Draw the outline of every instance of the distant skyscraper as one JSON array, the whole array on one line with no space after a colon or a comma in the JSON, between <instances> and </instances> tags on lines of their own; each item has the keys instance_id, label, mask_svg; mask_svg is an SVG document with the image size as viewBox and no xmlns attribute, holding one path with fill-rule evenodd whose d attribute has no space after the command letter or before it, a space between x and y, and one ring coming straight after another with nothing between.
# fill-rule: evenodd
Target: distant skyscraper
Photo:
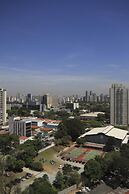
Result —
<instances>
[{"instance_id":1,"label":"distant skyscraper","mask_svg":"<svg viewBox=\"0 0 129 194\"><path fill-rule=\"evenodd\" d=\"M52 105L52 98L49 94L45 94L43 97L42 102L43 105L46 105L46 108L50 108Z\"/></svg>"},{"instance_id":2,"label":"distant skyscraper","mask_svg":"<svg viewBox=\"0 0 129 194\"><path fill-rule=\"evenodd\" d=\"M4 89L0 89L0 126L5 125L6 121L6 90Z\"/></svg>"},{"instance_id":3,"label":"distant skyscraper","mask_svg":"<svg viewBox=\"0 0 129 194\"><path fill-rule=\"evenodd\" d=\"M129 123L129 90L121 84L113 84L111 88L110 89L110 123L113 125L128 125Z\"/></svg>"},{"instance_id":4,"label":"distant skyscraper","mask_svg":"<svg viewBox=\"0 0 129 194\"><path fill-rule=\"evenodd\" d=\"M32 94L30 92L28 95L27 93L27 98L26 99L29 104L32 102Z\"/></svg>"},{"instance_id":5,"label":"distant skyscraper","mask_svg":"<svg viewBox=\"0 0 129 194\"><path fill-rule=\"evenodd\" d=\"M104 102L104 95L102 94L100 94L100 102Z\"/></svg>"},{"instance_id":6,"label":"distant skyscraper","mask_svg":"<svg viewBox=\"0 0 129 194\"><path fill-rule=\"evenodd\" d=\"M88 102L89 100L88 90L87 92L86 90L85 97L85 101Z\"/></svg>"}]
</instances>

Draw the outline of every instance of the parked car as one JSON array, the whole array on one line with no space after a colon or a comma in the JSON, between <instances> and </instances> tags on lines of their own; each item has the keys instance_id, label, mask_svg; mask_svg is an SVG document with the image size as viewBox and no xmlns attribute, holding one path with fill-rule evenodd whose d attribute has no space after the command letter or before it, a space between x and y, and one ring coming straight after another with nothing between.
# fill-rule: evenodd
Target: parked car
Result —
<instances>
[{"instance_id":1,"label":"parked car","mask_svg":"<svg viewBox=\"0 0 129 194\"><path fill-rule=\"evenodd\" d=\"M27 178L28 177L32 177L32 174L30 173L26 173Z\"/></svg>"}]
</instances>

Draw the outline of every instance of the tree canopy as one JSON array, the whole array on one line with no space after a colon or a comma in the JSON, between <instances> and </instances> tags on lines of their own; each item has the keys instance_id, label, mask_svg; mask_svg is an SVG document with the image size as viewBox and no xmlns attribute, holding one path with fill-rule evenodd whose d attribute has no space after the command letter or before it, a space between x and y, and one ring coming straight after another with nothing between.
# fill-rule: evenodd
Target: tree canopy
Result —
<instances>
[{"instance_id":1,"label":"tree canopy","mask_svg":"<svg viewBox=\"0 0 129 194\"><path fill-rule=\"evenodd\" d=\"M84 173L82 173L82 180L85 185L90 186L90 187L94 185L96 181L98 181L102 179L107 183L105 184L110 184L110 186L115 187L119 186L120 184L124 186L125 188L129 182L129 144L125 145L123 145L120 150L120 152L116 151L108 152L103 158L98 156L93 161L93 159L88 161L85 165L84 169Z\"/></svg>"},{"instance_id":2,"label":"tree canopy","mask_svg":"<svg viewBox=\"0 0 129 194\"><path fill-rule=\"evenodd\" d=\"M57 191L56 190L50 183L46 178L42 177L42 178L35 179L34 183L27 188L22 194L57 194Z\"/></svg>"},{"instance_id":3,"label":"tree canopy","mask_svg":"<svg viewBox=\"0 0 129 194\"><path fill-rule=\"evenodd\" d=\"M71 138L74 142L83 132L84 134L84 127L82 123L79 119L67 119L63 121L59 124L58 129L58 130L55 134L55 139L58 139L63 138L67 136L68 139L68 136L71 137Z\"/></svg>"}]
</instances>

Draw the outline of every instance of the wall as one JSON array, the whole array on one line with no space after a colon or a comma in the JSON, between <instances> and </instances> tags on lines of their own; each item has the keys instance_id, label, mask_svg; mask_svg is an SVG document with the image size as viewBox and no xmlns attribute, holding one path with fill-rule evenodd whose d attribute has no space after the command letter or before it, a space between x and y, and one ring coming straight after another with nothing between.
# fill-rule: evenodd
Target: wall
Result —
<instances>
[{"instance_id":1,"label":"wall","mask_svg":"<svg viewBox=\"0 0 129 194\"><path fill-rule=\"evenodd\" d=\"M77 190L77 185L76 184L68 188L63 190L63 191L58 192L58 194L68 194L70 192L75 190L76 188Z\"/></svg>"}]
</instances>

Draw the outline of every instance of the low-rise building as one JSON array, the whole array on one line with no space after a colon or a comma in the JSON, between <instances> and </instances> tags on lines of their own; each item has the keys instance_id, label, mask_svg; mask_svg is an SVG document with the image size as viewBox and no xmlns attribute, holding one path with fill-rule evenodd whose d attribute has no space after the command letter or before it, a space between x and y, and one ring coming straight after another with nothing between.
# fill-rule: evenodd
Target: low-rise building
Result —
<instances>
[{"instance_id":1,"label":"low-rise building","mask_svg":"<svg viewBox=\"0 0 129 194\"><path fill-rule=\"evenodd\" d=\"M19 144L22 144L29 140L33 140L33 137L20 136L19 139Z\"/></svg>"},{"instance_id":2,"label":"low-rise building","mask_svg":"<svg viewBox=\"0 0 129 194\"><path fill-rule=\"evenodd\" d=\"M79 108L79 103L77 102L67 102L66 104L66 108L71 109L69 110L74 110Z\"/></svg>"},{"instance_id":3,"label":"low-rise building","mask_svg":"<svg viewBox=\"0 0 129 194\"><path fill-rule=\"evenodd\" d=\"M80 117L81 120L93 120L97 118L99 114L103 115L106 113L102 112L91 112L89 113L81 114Z\"/></svg>"},{"instance_id":4,"label":"low-rise building","mask_svg":"<svg viewBox=\"0 0 129 194\"><path fill-rule=\"evenodd\" d=\"M109 137L111 137L115 138L116 142L116 143L119 147L121 144L125 144L128 143L128 132L127 130L123 130L115 127L113 126L106 126L108 127L104 127L94 128L91 130L85 133L85 134L86 135L82 136L86 138L86 142L92 143L95 144L100 144L105 145Z\"/></svg>"}]
</instances>

